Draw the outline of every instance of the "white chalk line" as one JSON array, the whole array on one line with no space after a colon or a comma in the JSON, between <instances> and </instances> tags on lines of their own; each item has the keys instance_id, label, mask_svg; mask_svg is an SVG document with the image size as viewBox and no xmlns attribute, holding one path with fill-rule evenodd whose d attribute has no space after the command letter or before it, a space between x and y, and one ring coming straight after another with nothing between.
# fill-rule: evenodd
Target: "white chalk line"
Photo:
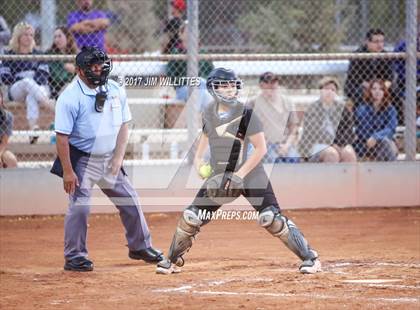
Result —
<instances>
[{"instance_id":1,"label":"white chalk line","mask_svg":"<svg viewBox=\"0 0 420 310\"><path fill-rule=\"evenodd\" d=\"M390 267L409 268L420 268L420 263L400 263L378 262L344 262L332 263L324 262L323 263L321 259L322 265L322 271L324 272L341 275L346 275L350 273L342 269L348 267L362 267L369 266L373 267L384 266ZM275 272L294 272L298 269L296 268L278 267L280 268L275 268Z\"/></svg>"},{"instance_id":2,"label":"white chalk line","mask_svg":"<svg viewBox=\"0 0 420 310\"><path fill-rule=\"evenodd\" d=\"M338 267L359 266L384 266L395 267L416 268L420 268L420 262L419 264L415 263L398 263L378 262L356 262L358 263L352 262L340 262L342 263L337 263L327 264L331 267Z\"/></svg>"},{"instance_id":3,"label":"white chalk line","mask_svg":"<svg viewBox=\"0 0 420 310\"><path fill-rule=\"evenodd\" d=\"M340 299L354 300L354 297L340 296L327 295L319 294L304 294L280 293L258 292L242 292L220 291L210 291L206 290L202 291L198 290L192 290L192 286L183 286L183 287L171 289L161 289L153 290L153 292L164 292L169 293L174 292L187 294L208 295L214 295L237 296L262 296L271 297L294 298L299 298L322 299L329 299L333 300ZM391 302L408 303L416 303L420 301L420 298L400 297L389 298L381 297L372 297L364 298L358 297L358 300L373 301Z\"/></svg>"},{"instance_id":4,"label":"white chalk line","mask_svg":"<svg viewBox=\"0 0 420 310\"><path fill-rule=\"evenodd\" d=\"M190 285L185 285L177 288L173 288L159 289L151 290L154 292L162 292L166 293L177 292L188 292L194 287Z\"/></svg>"},{"instance_id":5,"label":"white chalk line","mask_svg":"<svg viewBox=\"0 0 420 310\"><path fill-rule=\"evenodd\" d=\"M52 305L68 304L72 302L69 300L53 300L49 303Z\"/></svg>"},{"instance_id":6,"label":"white chalk line","mask_svg":"<svg viewBox=\"0 0 420 310\"><path fill-rule=\"evenodd\" d=\"M245 282L271 282L274 280L270 278L238 279L213 280L205 284L201 284L185 285L175 288L157 289L152 291L155 292L192 294L205 295L215 295L238 296L263 296L272 297L295 298L335 299L354 299L354 297L326 295L320 294L303 294L257 292L242 292L201 290L193 289L193 287L211 287L220 286L230 282L240 281ZM330 264L326 263L323 267L324 271L331 273L348 274L344 272L331 270L335 268L357 266L382 266L399 267L420 268L420 264L402 263L393 263L381 262L369 263L360 262L356 263L352 262L342 262ZM420 298L402 297L386 298L388 297L357 297L360 299L368 301L376 301L400 303L415 303L420 302ZM385 287L403 289L420 289L420 286L401 285L389 284L383 284L361 283L361 285L372 287ZM288 271L292 272L296 269L288 268L280 268L284 271Z\"/></svg>"},{"instance_id":7,"label":"white chalk line","mask_svg":"<svg viewBox=\"0 0 420 310\"><path fill-rule=\"evenodd\" d=\"M252 279L234 278L230 278L232 279L214 280L210 281L206 283L199 284L185 285L175 288L157 289L152 291L155 292L187 292L193 288L194 287L214 287L223 285L228 283L235 282L255 283L260 282L271 282L274 280L270 278L256 278Z\"/></svg>"},{"instance_id":8,"label":"white chalk line","mask_svg":"<svg viewBox=\"0 0 420 310\"><path fill-rule=\"evenodd\" d=\"M206 284L206 286L217 286L232 282L243 282L250 283L267 282L271 282L274 280L271 278L254 278L250 279L238 278L233 278L231 279L227 279L221 280L211 281Z\"/></svg>"},{"instance_id":9,"label":"white chalk line","mask_svg":"<svg viewBox=\"0 0 420 310\"><path fill-rule=\"evenodd\" d=\"M420 290L420 286L404 285L386 284L367 284L367 286L372 287L387 287L391 288L406 289Z\"/></svg>"},{"instance_id":10,"label":"white chalk line","mask_svg":"<svg viewBox=\"0 0 420 310\"><path fill-rule=\"evenodd\" d=\"M297 298L301 297L313 299L349 299L354 300L354 297L350 297L342 296L339 297L330 295L316 294L303 294L281 293L275 293L253 292L239 292L217 291L202 291L194 290L190 292L194 294L207 295L217 295L248 296L256 296L279 297L284 297ZM413 302L419 302L420 300L419 298L402 297L387 298L383 297L372 297L362 298L358 297L359 300L374 301L404 302L410 303Z\"/></svg>"}]
</instances>

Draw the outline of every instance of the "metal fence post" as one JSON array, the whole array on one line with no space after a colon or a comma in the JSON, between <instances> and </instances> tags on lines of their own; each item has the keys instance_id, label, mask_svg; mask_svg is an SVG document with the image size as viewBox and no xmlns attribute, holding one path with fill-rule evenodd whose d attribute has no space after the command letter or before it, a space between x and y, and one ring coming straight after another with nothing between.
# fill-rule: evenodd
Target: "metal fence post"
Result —
<instances>
[{"instance_id":1,"label":"metal fence post","mask_svg":"<svg viewBox=\"0 0 420 310\"><path fill-rule=\"evenodd\" d=\"M406 91L404 104L405 126L405 131L404 135L406 159L407 161L411 161L415 160L416 150L416 66L417 58L416 60L417 34L417 0L406 0L406 51L407 55L406 62Z\"/></svg>"},{"instance_id":2,"label":"metal fence post","mask_svg":"<svg viewBox=\"0 0 420 310\"><path fill-rule=\"evenodd\" d=\"M199 21L198 0L187 0L187 16L188 20L187 31L187 73L188 77L198 77L198 57L199 51L198 47L199 39L199 32L198 25ZM187 106L187 116L188 138L188 145L192 146L197 135L198 125L195 118L198 96L198 94L195 87L189 87L189 98ZM190 150L188 159L190 163L192 163L194 154Z\"/></svg>"},{"instance_id":3,"label":"metal fence post","mask_svg":"<svg viewBox=\"0 0 420 310\"><path fill-rule=\"evenodd\" d=\"M41 45L43 50L48 49L51 45L53 40L53 36L54 30L56 26L56 0L41 0L41 17L42 21L41 26Z\"/></svg>"}]
</instances>

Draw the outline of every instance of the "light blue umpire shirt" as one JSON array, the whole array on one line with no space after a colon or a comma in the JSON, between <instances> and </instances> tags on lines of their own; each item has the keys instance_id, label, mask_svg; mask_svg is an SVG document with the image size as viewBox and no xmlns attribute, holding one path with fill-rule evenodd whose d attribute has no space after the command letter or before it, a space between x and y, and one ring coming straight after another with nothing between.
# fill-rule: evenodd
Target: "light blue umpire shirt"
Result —
<instances>
[{"instance_id":1,"label":"light blue umpire shirt","mask_svg":"<svg viewBox=\"0 0 420 310\"><path fill-rule=\"evenodd\" d=\"M108 80L107 84L108 90L103 112L97 112L95 109L95 97L100 88L94 89L89 88L78 76L67 87L58 98L55 111L55 132L67 135L69 136L69 143L80 150L91 154L100 155L113 152L116 146L116 141L121 125L131 120L131 113L127 103L125 90L116 82L112 80Z\"/></svg>"}]
</instances>

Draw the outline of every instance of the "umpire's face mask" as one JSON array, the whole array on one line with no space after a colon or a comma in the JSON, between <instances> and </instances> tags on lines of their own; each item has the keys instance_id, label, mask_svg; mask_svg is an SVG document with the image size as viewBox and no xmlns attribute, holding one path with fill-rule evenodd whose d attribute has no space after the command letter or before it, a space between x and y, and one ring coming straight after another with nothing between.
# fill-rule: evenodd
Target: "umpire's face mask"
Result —
<instances>
[{"instance_id":1,"label":"umpire's face mask","mask_svg":"<svg viewBox=\"0 0 420 310\"><path fill-rule=\"evenodd\" d=\"M95 86L100 86L106 84L108 77L112 67L111 61L112 60L108 59L105 61L92 64L90 67L84 70L84 73L88 81Z\"/></svg>"},{"instance_id":2,"label":"umpire's face mask","mask_svg":"<svg viewBox=\"0 0 420 310\"><path fill-rule=\"evenodd\" d=\"M107 81L109 75L112 69L112 63L111 59L107 56L105 52L98 48L94 47L83 47L81 51L77 54L76 59L76 64L78 68L82 71L84 76L89 83L95 87L105 85Z\"/></svg>"}]
</instances>

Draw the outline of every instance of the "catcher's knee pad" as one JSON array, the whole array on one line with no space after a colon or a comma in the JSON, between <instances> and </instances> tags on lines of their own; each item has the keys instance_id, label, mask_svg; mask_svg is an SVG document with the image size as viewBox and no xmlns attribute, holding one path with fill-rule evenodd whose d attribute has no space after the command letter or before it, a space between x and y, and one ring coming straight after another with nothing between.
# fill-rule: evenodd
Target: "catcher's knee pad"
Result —
<instances>
[{"instance_id":1,"label":"catcher's knee pad","mask_svg":"<svg viewBox=\"0 0 420 310\"><path fill-rule=\"evenodd\" d=\"M168 255L169 260L173 263L179 265L183 265L182 255L184 254L191 248L193 240L198 233L203 222L199 218L198 213L199 215L198 208L192 205L185 209L181 217L178 222L177 226Z\"/></svg>"},{"instance_id":2,"label":"catcher's knee pad","mask_svg":"<svg viewBox=\"0 0 420 310\"><path fill-rule=\"evenodd\" d=\"M280 214L279 210L273 206L269 206L260 211L259 216L259 224L263 227L274 236L278 237L284 244L302 260L313 259L317 257L316 252L311 249L303 235L294 223L286 217Z\"/></svg>"}]
</instances>

